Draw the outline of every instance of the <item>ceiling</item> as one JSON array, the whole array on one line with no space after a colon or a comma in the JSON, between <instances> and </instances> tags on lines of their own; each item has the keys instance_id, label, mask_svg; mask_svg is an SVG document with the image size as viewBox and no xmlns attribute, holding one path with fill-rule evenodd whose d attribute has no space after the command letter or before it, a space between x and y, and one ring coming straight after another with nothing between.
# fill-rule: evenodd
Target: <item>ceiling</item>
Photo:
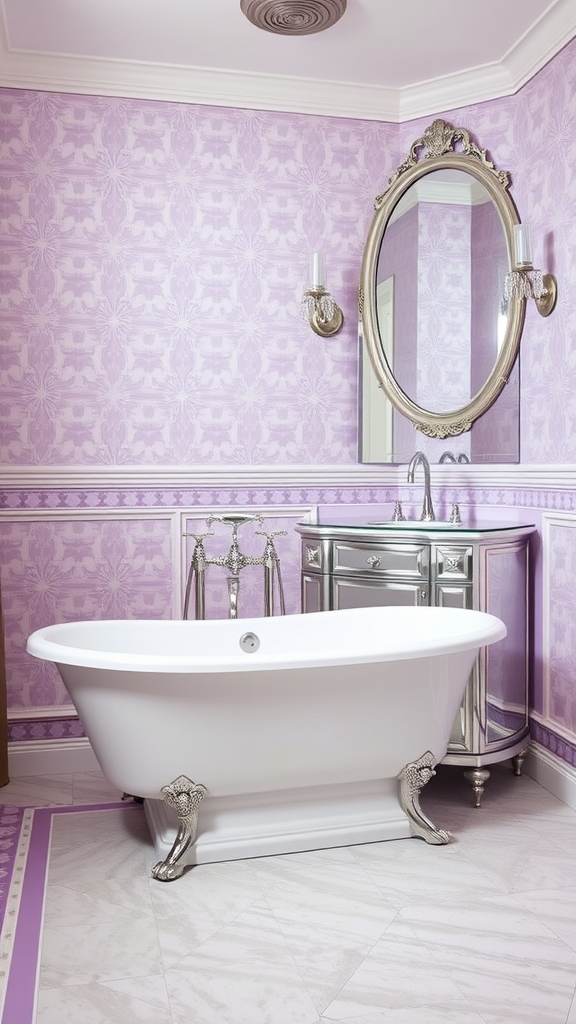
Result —
<instances>
[{"instance_id":1,"label":"ceiling","mask_svg":"<svg viewBox=\"0 0 576 1024\"><path fill-rule=\"evenodd\" d=\"M231 106L325 114L397 122L514 93L576 35L576 0L409 0L350 0L341 21L323 32L294 37L271 34L252 25L240 11L240 0L0 0L0 85L44 90L153 98Z\"/></svg>"}]
</instances>

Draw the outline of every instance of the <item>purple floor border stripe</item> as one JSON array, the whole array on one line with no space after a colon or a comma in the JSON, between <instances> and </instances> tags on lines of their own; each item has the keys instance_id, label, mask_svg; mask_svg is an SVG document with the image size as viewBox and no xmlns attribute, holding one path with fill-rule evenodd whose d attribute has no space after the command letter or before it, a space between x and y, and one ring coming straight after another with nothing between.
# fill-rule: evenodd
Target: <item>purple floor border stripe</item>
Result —
<instances>
[{"instance_id":1,"label":"purple floor border stripe","mask_svg":"<svg viewBox=\"0 0 576 1024\"><path fill-rule=\"evenodd\" d=\"M44 906L44 898L49 859L51 831L53 817L60 814L119 809L126 810L140 806L135 803L117 803L34 808L17 923L15 933L1 1024L34 1024L37 975L39 964L39 954Z\"/></svg>"}]
</instances>

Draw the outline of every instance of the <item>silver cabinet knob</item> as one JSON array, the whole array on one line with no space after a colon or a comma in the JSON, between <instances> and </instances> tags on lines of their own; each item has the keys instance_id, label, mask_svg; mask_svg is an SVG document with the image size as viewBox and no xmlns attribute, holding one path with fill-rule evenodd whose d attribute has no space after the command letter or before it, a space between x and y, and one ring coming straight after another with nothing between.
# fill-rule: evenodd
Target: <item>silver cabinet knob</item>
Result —
<instances>
[{"instance_id":1,"label":"silver cabinet knob","mask_svg":"<svg viewBox=\"0 0 576 1024\"><path fill-rule=\"evenodd\" d=\"M375 569L380 567L381 561L381 557L373 555L367 558L367 563L371 568Z\"/></svg>"}]
</instances>

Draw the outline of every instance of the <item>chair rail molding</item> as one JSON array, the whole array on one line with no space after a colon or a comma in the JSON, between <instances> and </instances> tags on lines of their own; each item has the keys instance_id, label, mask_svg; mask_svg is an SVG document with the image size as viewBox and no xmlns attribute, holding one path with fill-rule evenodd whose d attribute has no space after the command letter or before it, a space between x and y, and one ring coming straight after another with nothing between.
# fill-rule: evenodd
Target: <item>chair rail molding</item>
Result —
<instances>
[{"instance_id":1,"label":"chair rail molding","mask_svg":"<svg viewBox=\"0 0 576 1024\"><path fill-rule=\"evenodd\" d=\"M406 465L381 465L352 463L348 465L237 465L233 464L180 466L101 465L83 466L6 466L2 468L0 492L10 490L43 490L143 488L264 488L268 489L294 487L375 487L394 486L405 483ZM433 481L444 486L510 489L576 490L576 464L528 464L506 465L462 464L435 465L431 466Z\"/></svg>"}]
</instances>

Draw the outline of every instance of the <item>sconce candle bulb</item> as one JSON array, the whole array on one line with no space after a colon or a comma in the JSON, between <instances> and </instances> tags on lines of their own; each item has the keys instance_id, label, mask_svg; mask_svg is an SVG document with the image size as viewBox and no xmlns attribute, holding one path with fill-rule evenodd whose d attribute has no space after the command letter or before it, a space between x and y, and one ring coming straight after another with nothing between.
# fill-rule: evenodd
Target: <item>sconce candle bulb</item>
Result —
<instances>
[{"instance_id":1,"label":"sconce candle bulb","mask_svg":"<svg viewBox=\"0 0 576 1024\"><path fill-rule=\"evenodd\" d=\"M325 267L323 254L319 252L313 252L311 260L311 285L302 297L300 310L302 318L307 321L314 332L323 337L330 337L339 332L343 324L343 316L342 312L325 287Z\"/></svg>"},{"instance_id":2,"label":"sconce candle bulb","mask_svg":"<svg viewBox=\"0 0 576 1024\"><path fill-rule=\"evenodd\" d=\"M318 252L314 252L312 255L311 266L311 286L313 289L318 288L323 288L325 283L324 260L322 253Z\"/></svg>"},{"instance_id":3,"label":"sconce candle bulb","mask_svg":"<svg viewBox=\"0 0 576 1024\"><path fill-rule=\"evenodd\" d=\"M518 267L532 265L530 234L530 230L529 225L520 223L514 226L515 265Z\"/></svg>"}]
</instances>

